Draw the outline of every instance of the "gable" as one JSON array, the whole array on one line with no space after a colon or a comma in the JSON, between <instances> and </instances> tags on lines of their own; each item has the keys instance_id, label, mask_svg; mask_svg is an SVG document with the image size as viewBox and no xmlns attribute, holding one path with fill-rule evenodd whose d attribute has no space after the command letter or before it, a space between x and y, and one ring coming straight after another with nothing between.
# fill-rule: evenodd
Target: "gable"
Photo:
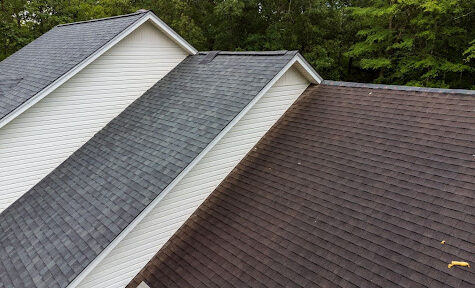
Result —
<instances>
[{"instance_id":1,"label":"gable","mask_svg":"<svg viewBox=\"0 0 475 288\"><path fill-rule=\"evenodd\" d=\"M146 22L62 85L9 123L0 130L0 186L0 213L47 175L149 88L183 60L187 56L186 52L150 22Z\"/></svg>"},{"instance_id":2,"label":"gable","mask_svg":"<svg viewBox=\"0 0 475 288\"><path fill-rule=\"evenodd\" d=\"M58 25L1 62L0 63L0 70L7 75L23 78L21 82L7 93L0 96L0 129L72 77L144 23L148 22L153 23L155 27L164 33L186 52L192 55L197 53L196 49L193 47L155 15L151 12L144 10L140 10L135 13L101 19Z\"/></svg>"},{"instance_id":3,"label":"gable","mask_svg":"<svg viewBox=\"0 0 475 288\"><path fill-rule=\"evenodd\" d=\"M0 70L5 76L0 75L0 79L12 76L23 79L18 85L0 98L0 128L8 122L8 117L14 117L13 113L33 97L90 56L112 40L118 35L147 14L141 13L135 13L111 18L106 21L92 21L74 25L60 25L53 28L18 51L4 60L0 62Z\"/></svg>"}]
</instances>

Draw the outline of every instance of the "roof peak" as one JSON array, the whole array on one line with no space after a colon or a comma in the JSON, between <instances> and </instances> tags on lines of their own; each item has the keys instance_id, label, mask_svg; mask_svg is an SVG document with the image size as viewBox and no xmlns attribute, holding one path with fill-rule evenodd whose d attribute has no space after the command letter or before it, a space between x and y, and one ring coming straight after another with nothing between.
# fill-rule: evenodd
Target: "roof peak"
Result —
<instances>
[{"instance_id":1,"label":"roof peak","mask_svg":"<svg viewBox=\"0 0 475 288\"><path fill-rule=\"evenodd\" d=\"M459 89L435 88L399 85L379 84L363 83L353 82L337 81L329 80L325 80L320 84L326 85L346 87L364 88L375 89L382 89L393 90L408 91L425 92L440 93L463 94L471 95L475 95L475 90Z\"/></svg>"},{"instance_id":2,"label":"roof peak","mask_svg":"<svg viewBox=\"0 0 475 288\"><path fill-rule=\"evenodd\" d=\"M118 18L122 18L126 17L135 16L139 14L145 14L151 11L143 9L142 9L139 10L133 13L126 14L113 16L109 17L94 19L82 21L73 22L69 23L60 24L55 26L56 27L68 26L82 24L107 20L117 19Z\"/></svg>"}]
</instances>

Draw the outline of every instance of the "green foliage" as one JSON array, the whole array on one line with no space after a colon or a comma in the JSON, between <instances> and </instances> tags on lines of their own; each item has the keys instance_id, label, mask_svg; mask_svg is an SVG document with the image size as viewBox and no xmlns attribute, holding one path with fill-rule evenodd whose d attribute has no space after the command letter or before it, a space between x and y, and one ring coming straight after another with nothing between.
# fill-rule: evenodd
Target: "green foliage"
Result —
<instances>
[{"instance_id":1,"label":"green foliage","mask_svg":"<svg viewBox=\"0 0 475 288\"><path fill-rule=\"evenodd\" d=\"M324 78L338 80L460 88L474 88L475 34L473 27L475 0L250 0L34 0L0 0L0 60L13 53L57 24L130 13L142 8L151 10L155 13L199 50L299 50Z\"/></svg>"},{"instance_id":2,"label":"green foliage","mask_svg":"<svg viewBox=\"0 0 475 288\"><path fill-rule=\"evenodd\" d=\"M474 84L474 71L473 61L475 50L475 43L469 41L474 39L474 24L472 12L475 5L475 0L394 0L388 1L372 0L359 7L350 7L346 9L351 12L352 19L362 25L357 34L359 40L354 43L345 55L355 60L357 68L362 69L364 73L374 73L374 77L369 76L368 81L392 84L402 84L458 88L472 88Z\"/></svg>"},{"instance_id":3,"label":"green foliage","mask_svg":"<svg viewBox=\"0 0 475 288\"><path fill-rule=\"evenodd\" d=\"M473 60L475 60L475 40L474 40L470 42L470 46L463 52L463 54L465 57L466 55L465 62L469 62Z\"/></svg>"}]
</instances>

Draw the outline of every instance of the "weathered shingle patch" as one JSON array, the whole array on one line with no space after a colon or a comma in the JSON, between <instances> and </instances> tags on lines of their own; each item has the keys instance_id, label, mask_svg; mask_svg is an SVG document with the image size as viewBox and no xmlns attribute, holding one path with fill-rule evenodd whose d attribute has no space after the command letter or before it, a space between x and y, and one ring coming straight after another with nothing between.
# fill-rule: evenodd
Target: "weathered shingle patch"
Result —
<instances>
[{"instance_id":1,"label":"weathered shingle patch","mask_svg":"<svg viewBox=\"0 0 475 288\"><path fill-rule=\"evenodd\" d=\"M19 82L23 80L23 78L21 77L17 77L5 76L0 73L0 97L2 97L17 86Z\"/></svg>"},{"instance_id":2,"label":"weathered shingle patch","mask_svg":"<svg viewBox=\"0 0 475 288\"><path fill-rule=\"evenodd\" d=\"M0 63L0 83L13 77L23 79L13 88L0 94L0 120L4 117L80 63L93 53L98 50L147 13L137 13L93 21L73 23L68 25L58 25Z\"/></svg>"},{"instance_id":3,"label":"weathered shingle patch","mask_svg":"<svg viewBox=\"0 0 475 288\"><path fill-rule=\"evenodd\" d=\"M188 220L135 278L128 287L134 287L143 280L152 287L439 287L475 287L475 281L475 121L475 96L462 94L320 85L308 88L302 97L270 131ZM447 264L453 260L468 261L473 267L448 269Z\"/></svg>"},{"instance_id":4,"label":"weathered shingle patch","mask_svg":"<svg viewBox=\"0 0 475 288\"><path fill-rule=\"evenodd\" d=\"M297 53L288 52L277 56L246 55L218 55L208 64L200 64L206 55L195 55L187 58L124 111L37 185L0 214L0 287L65 287L166 187L271 80Z\"/></svg>"}]
</instances>

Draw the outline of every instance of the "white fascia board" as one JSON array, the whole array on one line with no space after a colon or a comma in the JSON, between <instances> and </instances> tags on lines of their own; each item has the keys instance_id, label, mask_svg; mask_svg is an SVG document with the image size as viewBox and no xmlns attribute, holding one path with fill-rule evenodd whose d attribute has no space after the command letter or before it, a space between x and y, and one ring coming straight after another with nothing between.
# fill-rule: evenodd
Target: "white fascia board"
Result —
<instances>
[{"instance_id":1,"label":"white fascia board","mask_svg":"<svg viewBox=\"0 0 475 288\"><path fill-rule=\"evenodd\" d=\"M128 234L149 214L152 210L191 170L229 131L265 94L293 65L297 63L304 67L304 63L299 59L299 54L296 54L276 76L269 82L239 114L222 130L188 166L146 207L104 250L66 287L69 288L73 288L77 286ZM311 78L313 79L312 83L319 82L317 78Z\"/></svg>"},{"instance_id":2,"label":"white fascia board","mask_svg":"<svg viewBox=\"0 0 475 288\"><path fill-rule=\"evenodd\" d=\"M172 29L164 22L153 13L152 12L148 12L148 16L152 22L154 24L167 35L175 42L179 45L191 55L195 55L199 52L190 44L177 33Z\"/></svg>"},{"instance_id":3,"label":"white fascia board","mask_svg":"<svg viewBox=\"0 0 475 288\"><path fill-rule=\"evenodd\" d=\"M323 80L323 79L313 68L305 59L300 53L297 53L296 57L297 67L299 70L311 83L316 84L320 84Z\"/></svg>"},{"instance_id":4,"label":"white fascia board","mask_svg":"<svg viewBox=\"0 0 475 288\"><path fill-rule=\"evenodd\" d=\"M57 79L52 83L36 94L3 118L0 121L0 128L1 128L52 92L83 69L131 33L147 21L152 23L186 51L191 55L195 55L198 51L174 31L155 15L151 12L148 12L141 18L120 33L114 38L77 65Z\"/></svg>"}]
</instances>

